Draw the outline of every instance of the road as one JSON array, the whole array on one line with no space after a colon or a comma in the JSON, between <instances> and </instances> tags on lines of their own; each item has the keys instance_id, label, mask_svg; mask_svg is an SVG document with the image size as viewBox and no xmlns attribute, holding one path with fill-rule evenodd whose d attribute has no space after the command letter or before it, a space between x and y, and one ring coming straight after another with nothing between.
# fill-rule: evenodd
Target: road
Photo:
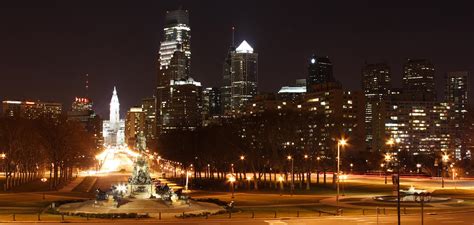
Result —
<instances>
[{"instance_id":1,"label":"road","mask_svg":"<svg viewBox=\"0 0 474 225\"><path fill-rule=\"evenodd\" d=\"M395 214L390 216L382 216L377 219L375 216L352 216L334 217L330 216L311 218L289 218L267 219L209 219L207 220L202 218L196 219L174 220L165 221L149 220L142 220L138 223L145 224L165 224L174 225L182 224L201 225L205 224L216 225L231 225L235 224L244 225L313 225L327 225L352 224L357 225L390 224L396 224L396 218ZM435 215L426 215L425 218L424 224L429 225L445 225L449 224L464 225L474 225L474 212L464 212L462 213ZM136 220L131 221L129 220L115 220L110 222L106 221L95 222L91 221L86 223L82 222L74 223L75 224L80 224L91 225L95 224L99 225L116 224L133 225L138 224ZM419 215L404 215L402 218L402 225L416 225L421 224ZM42 222L43 225L56 225L60 222ZM25 224L20 222L10 222L9 225L21 224Z\"/></svg>"}]
</instances>

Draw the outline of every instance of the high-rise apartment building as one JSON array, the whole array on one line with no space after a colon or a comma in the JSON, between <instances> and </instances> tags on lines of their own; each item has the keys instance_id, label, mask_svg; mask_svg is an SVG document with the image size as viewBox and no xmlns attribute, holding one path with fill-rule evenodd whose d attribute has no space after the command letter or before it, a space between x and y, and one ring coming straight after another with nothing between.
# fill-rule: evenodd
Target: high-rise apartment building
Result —
<instances>
[{"instance_id":1,"label":"high-rise apartment building","mask_svg":"<svg viewBox=\"0 0 474 225\"><path fill-rule=\"evenodd\" d=\"M418 101L436 101L435 80L434 81L435 74L435 69L433 65L429 60L423 59L408 59L404 66L403 71L403 93L407 100Z\"/></svg>"},{"instance_id":2,"label":"high-rise apartment building","mask_svg":"<svg viewBox=\"0 0 474 225\"><path fill-rule=\"evenodd\" d=\"M344 90L336 83L327 83L323 85L316 85L313 93L308 93L292 102L284 100L275 95L258 95L246 106L244 111L240 111L235 117L240 118L239 125L242 126L238 136L250 142L249 147L263 151L265 148L264 143L271 139L270 144L278 147L279 151L289 150L288 154L306 154L321 157L321 160L328 162L335 160L338 139L342 137L349 139L350 145L345 147L348 153L346 159L348 155L357 156L361 152L365 151L364 134L364 97L362 92L355 92Z\"/></svg>"},{"instance_id":3,"label":"high-rise apartment building","mask_svg":"<svg viewBox=\"0 0 474 225\"><path fill-rule=\"evenodd\" d=\"M448 72L446 75L446 90L445 101L452 104L453 109L452 110L453 114L451 116L452 120L453 136L453 146L455 154L455 158L459 160L469 158L471 157L471 153L467 146L468 146L467 140L470 138L465 136L468 135L467 129L469 125L466 122L467 115L468 111L468 102L469 80L469 71L457 71L455 72Z\"/></svg>"},{"instance_id":4,"label":"high-rise apartment building","mask_svg":"<svg viewBox=\"0 0 474 225\"><path fill-rule=\"evenodd\" d=\"M387 117L387 107L389 106L388 102L390 94L391 82L391 74L390 67L384 63L377 63L373 64L366 64L362 70L362 87L366 101L365 110L365 123L366 135L365 139L369 152L378 152L383 151L386 147L385 121Z\"/></svg>"},{"instance_id":5,"label":"high-rise apartment building","mask_svg":"<svg viewBox=\"0 0 474 225\"><path fill-rule=\"evenodd\" d=\"M413 101L401 99L394 99L391 103L388 113L388 119L385 125L387 133L391 138L399 141L397 148L407 157L403 161L414 166L414 164L428 163L417 156L430 156L433 160L429 165L422 166L430 166L434 163L434 159L439 158L442 152L453 153L451 146L451 128L449 115L452 114L451 108L451 104L447 103L439 103L435 101Z\"/></svg>"}]
</instances>

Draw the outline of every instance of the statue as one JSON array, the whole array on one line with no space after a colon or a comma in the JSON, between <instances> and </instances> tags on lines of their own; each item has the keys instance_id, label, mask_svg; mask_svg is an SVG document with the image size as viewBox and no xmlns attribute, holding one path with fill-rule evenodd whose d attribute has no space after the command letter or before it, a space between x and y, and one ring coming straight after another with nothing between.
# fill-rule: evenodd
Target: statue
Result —
<instances>
[{"instance_id":1,"label":"statue","mask_svg":"<svg viewBox=\"0 0 474 225\"><path fill-rule=\"evenodd\" d=\"M152 184L152 180L150 175L149 168L147 163L147 159L143 156L144 151L146 147L146 140L142 132L141 131L137 138L137 147L140 153L140 156L138 156L134 164L133 173L132 171L132 176L129 180L129 183L133 185L148 185Z\"/></svg>"},{"instance_id":2,"label":"statue","mask_svg":"<svg viewBox=\"0 0 474 225\"><path fill-rule=\"evenodd\" d=\"M136 146L136 147L139 151L141 154L144 150L145 152L146 146L146 137L144 135L143 131L140 131L140 132L137 137Z\"/></svg>"},{"instance_id":3,"label":"statue","mask_svg":"<svg viewBox=\"0 0 474 225\"><path fill-rule=\"evenodd\" d=\"M134 164L134 167L132 175L129 182L130 183L134 185L148 185L152 183L152 180L149 172L148 165L146 160L143 156L139 156Z\"/></svg>"}]
</instances>

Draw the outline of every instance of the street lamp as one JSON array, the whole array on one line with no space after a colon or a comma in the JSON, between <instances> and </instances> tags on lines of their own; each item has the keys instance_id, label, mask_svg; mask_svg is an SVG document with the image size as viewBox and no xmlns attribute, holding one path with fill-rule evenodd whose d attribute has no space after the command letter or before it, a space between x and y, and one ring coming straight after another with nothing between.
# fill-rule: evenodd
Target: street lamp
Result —
<instances>
[{"instance_id":1,"label":"street lamp","mask_svg":"<svg viewBox=\"0 0 474 225\"><path fill-rule=\"evenodd\" d=\"M249 176L247 177L246 177L248 188L249 192L250 190L250 182L252 179L253 178Z\"/></svg>"},{"instance_id":2,"label":"street lamp","mask_svg":"<svg viewBox=\"0 0 474 225\"><path fill-rule=\"evenodd\" d=\"M43 177L42 179L41 177L41 182L45 183L47 180L47 178ZM42 198L44 201L45 197L45 193L43 190L43 194Z\"/></svg>"},{"instance_id":3,"label":"street lamp","mask_svg":"<svg viewBox=\"0 0 474 225\"><path fill-rule=\"evenodd\" d=\"M244 163L245 157L246 156L242 155L241 154L240 159L242 163L242 171L244 175L244 178L248 177L246 175L245 167ZM242 176L239 178L242 179Z\"/></svg>"},{"instance_id":4,"label":"street lamp","mask_svg":"<svg viewBox=\"0 0 474 225\"><path fill-rule=\"evenodd\" d=\"M385 163L386 161L386 166L384 171L385 177L385 184L387 184L387 172L389 165L390 162L392 158L390 153L386 153L384 157Z\"/></svg>"},{"instance_id":5,"label":"street lamp","mask_svg":"<svg viewBox=\"0 0 474 225\"><path fill-rule=\"evenodd\" d=\"M6 159L6 155L5 153L1 153L0 156L1 160L2 158L3 164L3 171L4 169L6 183L4 185L4 191L6 191L8 182L7 181L7 169L6 162L4 160Z\"/></svg>"},{"instance_id":6,"label":"street lamp","mask_svg":"<svg viewBox=\"0 0 474 225\"><path fill-rule=\"evenodd\" d=\"M398 159L396 164L397 166L397 180L396 178L397 186L397 219L398 225L400 225L401 221L401 217L400 198L400 163L399 154L397 154ZM400 139L397 138L397 139L390 138L386 143L388 145L389 145L391 150L393 151L393 147L395 144L400 142Z\"/></svg>"},{"instance_id":7,"label":"street lamp","mask_svg":"<svg viewBox=\"0 0 474 225\"><path fill-rule=\"evenodd\" d=\"M292 156L290 155L286 157L288 158L287 159L291 161L291 190L290 188L291 192L291 195L293 195L294 189L294 160Z\"/></svg>"},{"instance_id":8,"label":"street lamp","mask_svg":"<svg viewBox=\"0 0 474 225\"><path fill-rule=\"evenodd\" d=\"M308 171L306 178L306 190L310 190L310 184L311 172L311 168L312 167L308 166L308 170L307 173ZM304 157L306 163L309 157L306 153L304 156ZM309 164L305 163L306 164L308 165Z\"/></svg>"},{"instance_id":9,"label":"street lamp","mask_svg":"<svg viewBox=\"0 0 474 225\"><path fill-rule=\"evenodd\" d=\"M236 180L234 176L232 174L229 178L229 182L231 187L232 194L231 198L234 199L234 183Z\"/></svg>"},{"instance_id":10,"label":"street lamp","mask_svg":"<svg viewBox=\"0 0 474 225\"><path fill-rule=\"evenodd\" d=\"M317 184L319 184L319 179L320 167L319 169L320 165L320 160L322 159L318 156L316 157L317 163L317 167L316 169L317 175L316 179L317 177Z\"/></svg>"},{"instance_id":11,"label":"street lamp","mask_svg":"<svg viewBox=\"0 0 474 225\"><path fill-rule=\"evenodd\" d=\"M278 179L280 186L280 197L282 195L283 189L283 182L284 178L280 175L278 178Z\"/></svg>"},{"instance_id":12,"label":"street lamp","mask_svg":"<svg viewBox=\"0 0 474 225\"><path fill-rule=\"evenodd\" d=\"M207 164L207 175L209 179L211 178L210 171L210 164Z\"/></svg>"},{"instance_id":13,"label":"street lamp","mask_svg":"<svg viewBox=\"0 0 474 225\"><path fill-rule=\"evenodd\" d=\"M344 138L340 138L342 139L338 140L337 147L337 184L337 191L336 200L337 210L337 214L339 214L339 201L340 183L340 161L341 163L340 154L340 150L341 146L343 148L347 143L347 142Z\"/></svg>"},{"instance_id":14,"label":"street lamp","mask_svg":"<svg viewBox=\"0 0 474 225\"><path fill-rule=\"evenodd\" d=\"M442 188L444 188L444 171L445 171L444 167L446 163L447 163L449 159L449 155L445 153L442 156L441 169L442 167L441 176L442 184Z\"/></svg>"}]
</instances>

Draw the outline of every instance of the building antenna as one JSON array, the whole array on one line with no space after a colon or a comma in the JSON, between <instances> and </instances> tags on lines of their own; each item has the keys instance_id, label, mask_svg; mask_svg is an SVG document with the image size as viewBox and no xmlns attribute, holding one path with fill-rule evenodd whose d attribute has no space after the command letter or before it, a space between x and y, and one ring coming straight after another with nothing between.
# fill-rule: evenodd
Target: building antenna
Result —
<instances>
[{"instance_id":1,"label":"building antenna","mask_svg":"<svg viewBox=\"0 0 474 225\"><path fill-rule=\"evenodd\" d=\"M235 46L234 38L235 34L235 28L233 25L232 30L232 46Z\"/></svg>"}]
</instances>

